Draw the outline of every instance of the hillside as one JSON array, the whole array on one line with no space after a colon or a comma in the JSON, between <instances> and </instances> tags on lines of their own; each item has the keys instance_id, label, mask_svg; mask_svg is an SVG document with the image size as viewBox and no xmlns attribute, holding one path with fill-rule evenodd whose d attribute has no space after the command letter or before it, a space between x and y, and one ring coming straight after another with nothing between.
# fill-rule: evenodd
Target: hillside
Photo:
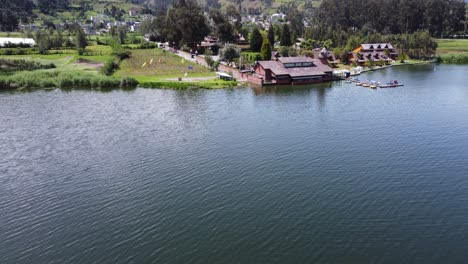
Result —
<instances>
[{"instance_id":1,"label":"hillside","mask_svg":"<svg viewBox=\"0 0 468 264\"><path fill-rule=\"evenodd\" d=\"M173 0L4 0L0 2L0 18L6 18L10 14L15 15L23 24L38 19L43 20L45 19L53 21L62 20L60 21L88 18L104 12L106 9L109 10L113 7L124 12L124 15L128 15L128 10L137 10L141 11L147 8L153 9L162 9L166 8L172 4ZM224 8L229 5L233 5L240 8L243 14L276 13L279 9L282 5L289 5L293 4L299 7L299 9L303 9L307 6L319 7L321 0L196 0L203 7L219 7Z\"/></svg>"}]
</instances>

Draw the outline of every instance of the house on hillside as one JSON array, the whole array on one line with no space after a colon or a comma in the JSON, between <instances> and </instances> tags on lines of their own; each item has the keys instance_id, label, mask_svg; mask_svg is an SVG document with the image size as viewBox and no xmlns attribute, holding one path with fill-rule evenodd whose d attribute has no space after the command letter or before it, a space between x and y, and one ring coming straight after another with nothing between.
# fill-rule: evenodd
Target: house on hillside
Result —
<instances>
[{"instance_id":1,"label":"house on hillside","mask_svg":"<svg viewBox=\"0 0 468 264\"><path fill-rule=\"evenodd\" d=\"M202 42L201 42L200 46L204 48L211 48L213 46L219 45L219 43L218 38L211 36L206 36Z\"/></svg>"},{"instance_id":2,"label":"house on hillside","mask_svg":"<svg viewBox=\"0 0 468 264\"><path fill-rule=\"evenodd\" d=\"M394 48L390 43L373 43L371 44L361 44L351 52L348 54L350 62L355 62L360 65L364 65L367 62L372 61L376 62L379 61L383 61L387 64L389 64L397 59L398 54Z\"/></svg>"},{"instance_id":3,"label":"house on hillside","mask_svg":"<svg viewBox=\"0 0 468 264\"><path fill-rule=\"evenodd\" d=\"M268 61L258 61L254 67L255 76L263 81L260 83L264 85L271 84L305 84L316 83L333 80L333 69L319 59L313 59L309 57L281 57L276 60Z\"/></svg>"}]
</instances>

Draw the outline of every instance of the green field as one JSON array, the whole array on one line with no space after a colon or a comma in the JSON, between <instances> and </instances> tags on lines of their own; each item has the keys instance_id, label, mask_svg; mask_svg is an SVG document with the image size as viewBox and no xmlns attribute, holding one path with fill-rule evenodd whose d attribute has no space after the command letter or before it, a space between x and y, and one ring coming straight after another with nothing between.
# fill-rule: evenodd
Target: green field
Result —
<instances>
[{"instance_id":1,"label":"green field","mask_svg":"<svg viewBox=\"0 0 468 264\"><path fill-rule=\"evenodd\" d=\"M236 85L236 82L228 82L217 79L215 73L201 65L197 64L192 61L186 60L168 51L158 49L133 50L130 58L121 62L119 70L114 75L120 77L132 77L138 80L141 87L169 88L182 89L198 87L199 88L223 88ZM152 58L154 62L150 64Z\"/></svg>"},{"instance_id":2,"label":"green field","mask_svg":"<svg viewBox=\"0 0 468 264\"><path fill-rule=\"evenodd\" d=\"M468 39L437 39L438 46L436 55L438 56L441 62L449 64L468 64Z\"/></svg>"},{"instance_id":3,"label":"green field","mask_svg":"<svg viewBox=\"0 0 468 264\"><path fill-rule=\"evenodd\" d=\"M110 46L95 45L93 46L87 46L85 54L80 56L75 50L66 49L56 50L52 50L47 54L14 55L0 55L0 58L7 59L14 59L33 60L45 64L54 63L59 69L66 70L74 70L78 69L81 70L97 72L99 67L106 61L112 57L111 52L112 52Z\"/></svg>"},{"instance_id":4,"label":"green field","mask_svg":"<svg viewBox=\"0 0 468 264\"><path fill-rule=\"evenodd\" d=\"M452 55L468 55L468 39L439 39L437 40L438 46L437 51L437 55L443 56Z\"/></svg>"}]
</instances>

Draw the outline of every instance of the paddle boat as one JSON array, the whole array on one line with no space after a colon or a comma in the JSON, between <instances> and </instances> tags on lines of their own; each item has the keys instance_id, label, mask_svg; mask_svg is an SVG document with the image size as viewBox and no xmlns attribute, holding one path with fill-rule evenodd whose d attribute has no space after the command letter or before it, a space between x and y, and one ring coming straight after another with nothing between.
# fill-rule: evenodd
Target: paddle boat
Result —
<instances>
[{"instance_id":1,"label":"paddle boat","mask_svg":"<svg viewBox=\"0 0 468 264\"><path fill-rule=\"evenodd\" d=\"M379 88L391 88L403 86L405 85L398 83L398 81L396 80L394 80L384 85L379 85Z\"/></svg>"}]
</instances>

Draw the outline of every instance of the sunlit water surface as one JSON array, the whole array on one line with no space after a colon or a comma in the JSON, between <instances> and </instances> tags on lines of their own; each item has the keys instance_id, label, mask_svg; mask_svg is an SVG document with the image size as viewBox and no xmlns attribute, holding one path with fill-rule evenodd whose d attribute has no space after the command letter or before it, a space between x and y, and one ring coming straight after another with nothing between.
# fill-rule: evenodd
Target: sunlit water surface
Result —
<instances>
[{"instance_id":1,"label":"sunlit water surface","mask_svg":"<svg viewBox=\"0 0 468 264\"><path fill-rule=\"evenodd\" d=\"M454 263L468 263L468 66L426 65L394 68L365 74L359 77L387 82L397 78L405 87L372 90L339 82L310 86L181 91L148 89L102 93L90 91L40 91L24 93L0 93L0 263L81 263Z\"/></svg>"}]
</instances>

